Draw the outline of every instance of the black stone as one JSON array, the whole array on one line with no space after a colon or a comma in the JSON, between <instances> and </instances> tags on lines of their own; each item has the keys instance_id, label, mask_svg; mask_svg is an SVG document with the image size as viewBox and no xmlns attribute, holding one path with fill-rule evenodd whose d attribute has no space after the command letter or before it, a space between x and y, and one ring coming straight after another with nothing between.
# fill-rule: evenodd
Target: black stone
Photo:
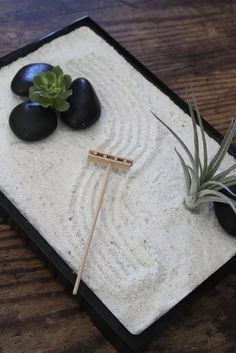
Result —
<instances>
[{"instance_id":1,"label":"black stone","mask_svg":"<svg viewBox=\"0 0 236 353\"><path fill-rule=\"evenodd\" d=\"M70 105L68 111L61 113L61 117L64 122L72 128L78 130L87 128L91 126L99 119L101 112L101 108L99 100L91 84L87 79L83 78L78 78L71 83L72 94L67 100Z\"/></svg>"},{"instance_id":2,"label":"black stone","mask_svg":"<svg viewBox=\"0 0 236 353\"><path fill-rule=\"evenodd\" d=\"M38 75L45 72L52 71L53 67L54 66L44 63L35 63L24 66L16 73L11 83L11 90L17 95L23 97L28 97L29 89L33 84L33 78Z\"/></svg>"},{"instance_id":3,"label":"black stone","mask_svg":"<svg viewBox=\"0 0 236 353\"><path fill-rule=\"evenodd\" d=\"M214 207L216 216L220 224L225 231L229 234L233 236L236 236L236 216L234 212L231 207L227 204L220 203L218 202L214 202ZM236 200L236 198L232 195L226 190L221 190L221 192L227 196L233 198L231 199ZM236 184L232 186L228 187L235 195L236 192Z\"/></svg>"},{"instance_id":4,"label":"black stone","mask_svg":"<svg viewBox=\"0 0 236 353\"><path fill-rule=\"evenodd\" d=\"M53 109L49 108L44 108L37 103L28 101L20 104L14 108L10 115L9 120L9 124L12 130L16 136L22 140L31 142L36 141L43 139L47 137L56 129L57 125L57 113Z\"/></svg>"}]
</instances>

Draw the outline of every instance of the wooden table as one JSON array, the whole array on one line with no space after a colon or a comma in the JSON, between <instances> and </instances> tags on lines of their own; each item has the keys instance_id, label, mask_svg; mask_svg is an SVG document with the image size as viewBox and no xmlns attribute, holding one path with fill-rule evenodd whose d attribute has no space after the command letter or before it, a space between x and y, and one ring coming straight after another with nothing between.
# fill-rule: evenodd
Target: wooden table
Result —
<instances>
[{"instance_id":1,"label":"wooden table","mask_svg":"<svg viewBox=\"0 0 236 353\"><path fill-rule=\"evenodd\" d=\"M182 97L184 96L186 81L191 80L203 116L224 133L231 118L235 118L236 98L236 5L235 1L215 0L196 1L180 0L80 0L20 0L0 0L0 56L4 55L30 42L39 36L63 26L84 15L89 15L102 26L134 55ZM0 219L0 285L0 353L112 353L116 351L94 326L85 312L74 298L65 292L63 287L53 276L51 271L26 245L19 235ZM189 309L171 323L168 330L154 340L147 352L174 353L236 353L236 269L199 300Z\"/></svg>"}]
</instances>

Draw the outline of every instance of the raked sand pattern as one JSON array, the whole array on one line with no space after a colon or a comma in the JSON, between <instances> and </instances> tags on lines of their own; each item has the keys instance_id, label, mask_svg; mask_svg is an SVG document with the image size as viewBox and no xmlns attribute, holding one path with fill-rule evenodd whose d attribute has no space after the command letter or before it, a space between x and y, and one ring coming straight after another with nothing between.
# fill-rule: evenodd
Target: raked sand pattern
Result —
<instances>
[{"instance_id":1,"label":"raked sand pattern","mask_svg":"<svg viewBox=\"0 0 236 353\"><path fill-rule=\"evenodd\" d=\"M175 146L181 150L174 138L160 125L150 113L150 108L183 138L188 146L192 147L191 121L176 105L133 68L111 47L101 38L88 28L83 27L44 46L35 52L1 69L0 116L0 188L72 268L78 272L83 249L95 209L101 180L104 173L103 168L85 163L89 148L134 159L134 165L129 172L113 172L83 276L85 282L131 333L138 334L172 307L236 253L236 240L225 234L218 225L211 207L205 206L199 214L187 212L183 204L184 184L181 168L174 150ZM34 62L44 62L61 65L64 71L74 77L87 77L94 86L102 104L102 114L98 123L88 130L76 132L60 124L56 132L44 141L31 144L21 142L13 135L8 126L9 112L21 101L10 92L10 80L22 66ZM212 139L208 138L209 151L214 153L218 146ZM233 164L233 157L227 156L224 166Z\"/></svg>"}]
</instances>

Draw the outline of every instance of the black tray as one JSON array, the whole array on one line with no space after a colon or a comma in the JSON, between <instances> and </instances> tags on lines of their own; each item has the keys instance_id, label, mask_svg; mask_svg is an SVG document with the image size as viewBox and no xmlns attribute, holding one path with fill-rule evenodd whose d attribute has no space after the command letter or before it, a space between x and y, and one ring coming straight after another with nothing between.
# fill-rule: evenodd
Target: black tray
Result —
<instances>
[{"instance_id":1,"label":"black tray","mask_svg":"<svg viewBox=\"0 0 236 353\"><path fill-rule=\"evenodd\" d=\"M121 353L132 352L140 352L146 347L154 333L159 335L163 329L167 328L171 321L175 319L195 301L202 293L211 288L218 281L235 268L236 260L235 256L174 307L166 314L144 331L138 335L131 334L84 283L85 282L81 282L78 296L89 312L95 324L101 331L116 347ZM84 17L64 28L51 33L20 49L0 59L0 68L34 51L44 44L53 40L58 37L68 33L82 26L86 26L90 28L112 46L134 67L147 79L150 81L163 92L177 105L185 112L188 113L188 105L126 50L89 17ZM40 254L49 264L53 266L56 275L63 281L66 286L71 292L77 276L64 261L35 229L10 201L6 197L0 190L0 211L4 214L8 216L11 223L17 227L26 236L28 243L33 249L37 250ZM220 143L222 139L222 135L203 119L203 124L206 132L213 138ZM230 146L229 153L236 158L236 146Z\"/></svg>"}]
</instances>

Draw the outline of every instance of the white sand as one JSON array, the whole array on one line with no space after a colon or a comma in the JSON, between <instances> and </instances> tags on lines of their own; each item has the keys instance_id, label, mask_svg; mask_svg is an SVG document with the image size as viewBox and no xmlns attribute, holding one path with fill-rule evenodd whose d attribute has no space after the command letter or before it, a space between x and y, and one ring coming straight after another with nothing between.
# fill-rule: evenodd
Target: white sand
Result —
<instances>
[{"instance_id":1,"label":"white sand","mask_svg":"<svg viewBox=\"0 0 236 353\"><path fill-rule=\"evenodd\" d=\"M84 281L131 333L138 334L172 307L235 254L236 240L224 233L219 226L212 210L207 205L199 215L188 212L183 206L184 184L180 163L174 151L175 146L182 150L176 141L149 112L150 108L182 137L188 145L192 147L191 121L173 102L149 82L131 66L107 43L88 28L83 27L42 47L35 52L0 70L1 83L0 102L0 188L6 195L74 270L78 270L83 249L93 215L104 169L86 163L88 149L93 148L109 153L125 156L134 160L134 167L127 173L113 173L83 277ZM31 144L22 142L13 135L8 125L9 112L21 101L10 92L10 81L21 66L33 62L46 62L59 65L74 78L84 76L92 82L101 101L102 113L99 122L86 131L77 132L60 125L54 134L44 141ZM209 137L207 141L211 153L215 152L218 145ZM233 157L227 156L225 166L233 164Z\"/></svg>"}]
</instances>

